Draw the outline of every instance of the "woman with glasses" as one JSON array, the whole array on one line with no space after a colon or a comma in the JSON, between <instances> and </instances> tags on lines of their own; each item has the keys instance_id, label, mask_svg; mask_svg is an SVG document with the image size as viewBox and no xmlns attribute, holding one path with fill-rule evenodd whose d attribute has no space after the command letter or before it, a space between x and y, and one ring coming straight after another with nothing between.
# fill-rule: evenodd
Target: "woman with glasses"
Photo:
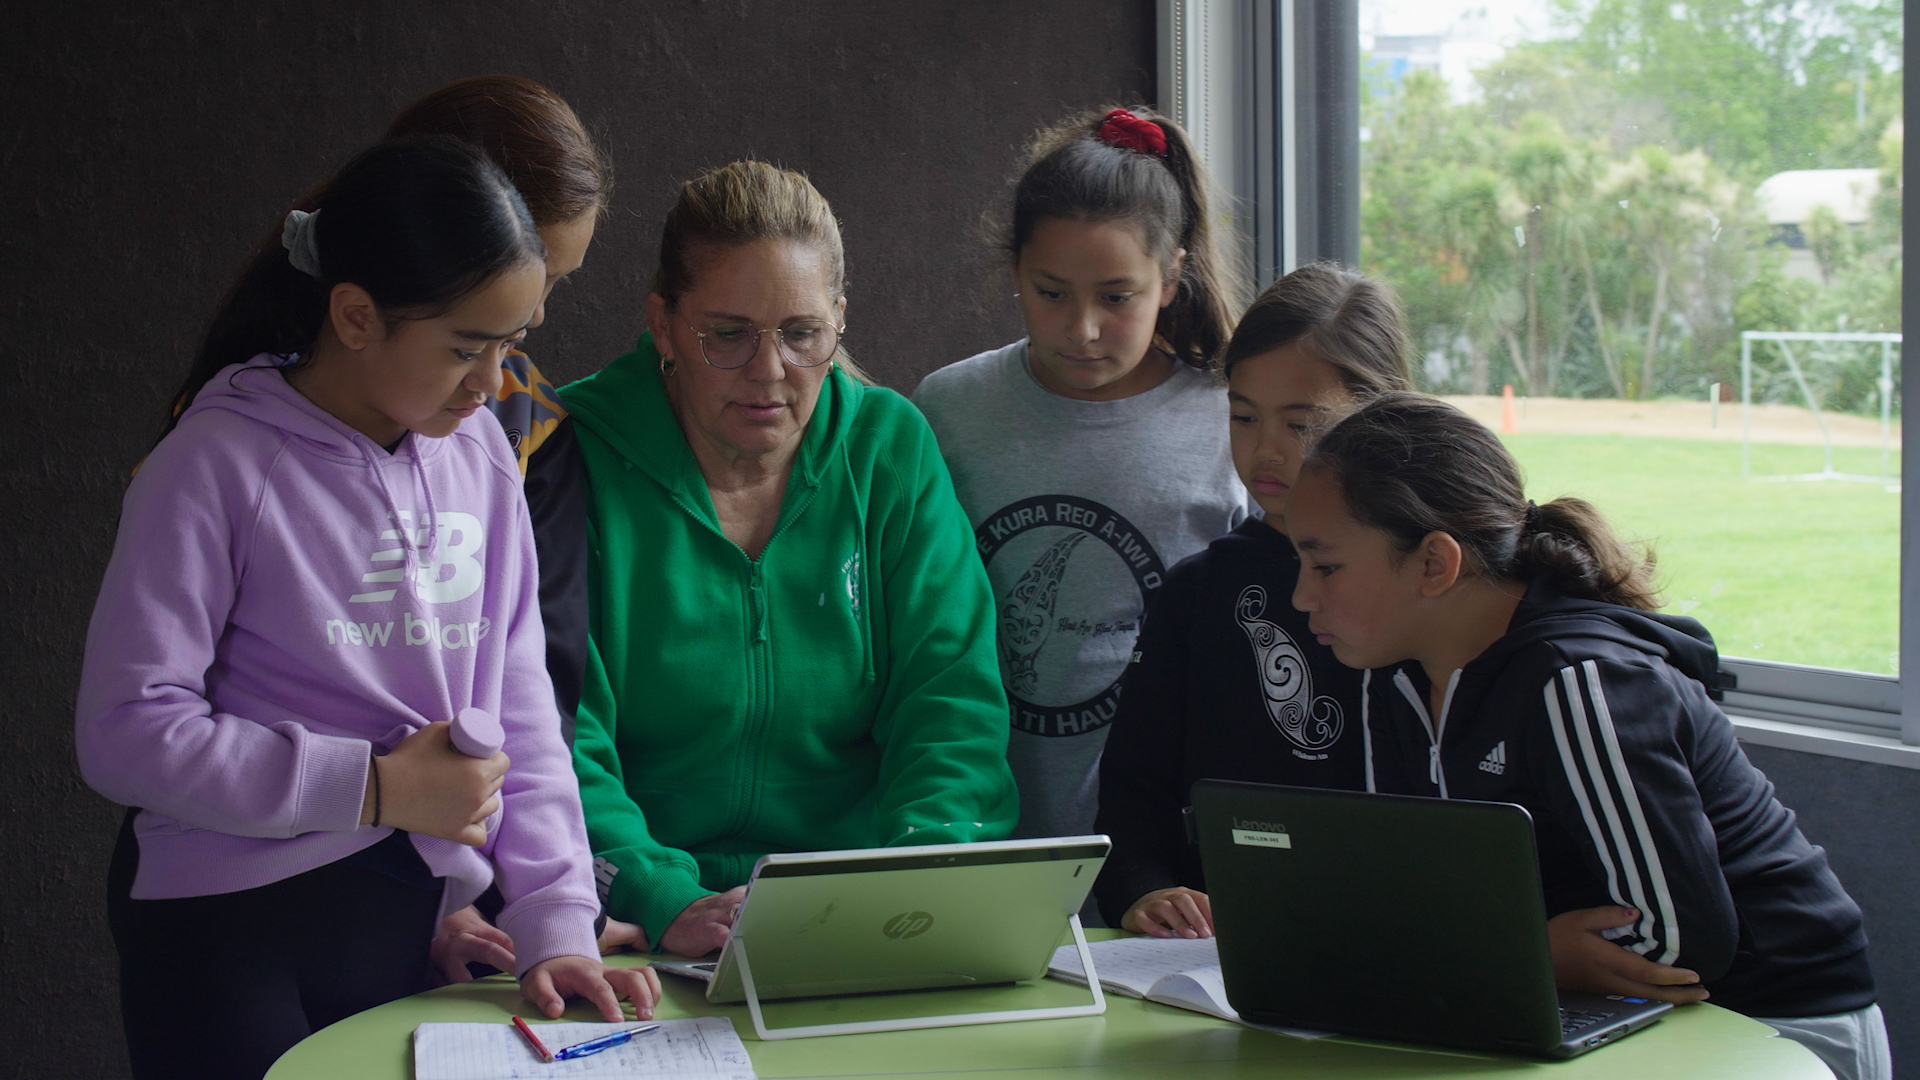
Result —
<instances>
[{"instance_id":1,"label":"woman with glasses","mask_svg":"<svg viewBox=\"0 0 1920 1080\"><path fill-rule=\"evenodd\" d=\"M700 956L724 943L754 861L769 852L1002 839L1018 814L1006 757L1007 707L996 666L993 598L931 430L904 397L866 383L841 349L845 307L842 241L828 204L803 176L756 162L736 162L686 183L667 218L639 345L598 374L561 390L587 468L590 634L587 677L577 717L575 763L601 890L612 918L638 924L659 949Z\"/></svg>"}]
</instances>

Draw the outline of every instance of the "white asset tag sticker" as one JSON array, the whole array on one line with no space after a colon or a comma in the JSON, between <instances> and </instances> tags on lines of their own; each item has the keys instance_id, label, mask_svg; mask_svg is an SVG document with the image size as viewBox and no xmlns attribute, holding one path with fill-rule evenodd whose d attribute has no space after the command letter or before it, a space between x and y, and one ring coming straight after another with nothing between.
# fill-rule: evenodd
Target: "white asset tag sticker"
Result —
<instances>
[{"instance_id":1,"label":"white asset tag sticker","mask_svg":"<svg viewBox=\"0 0 1920 1080\"><path fill-rule=\"evenodd\" d=\"M1290 835L1283 832L1274 832L1233 829L1232 832L1234 844L1241 845L1291 849Z\"/></svg>"}]
</instances>

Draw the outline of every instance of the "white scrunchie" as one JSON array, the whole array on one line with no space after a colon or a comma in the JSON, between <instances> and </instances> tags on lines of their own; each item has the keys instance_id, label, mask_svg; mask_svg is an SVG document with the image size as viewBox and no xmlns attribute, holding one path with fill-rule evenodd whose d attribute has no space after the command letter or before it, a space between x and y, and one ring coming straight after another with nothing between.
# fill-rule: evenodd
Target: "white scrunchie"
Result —
<instances>
[{"instance_id":1,"label":"white scrunchie","mask_svg":"<svg viewBox=\"0 0 1920 1080\"><path fill-rule=\"evenodd\" d=\"M288 253L289 262L296 269L316 279L323 278L318 254L315 229L317 214L295 209L287 214L283 227L282 244Z\"/></svg>"}]
</instances>

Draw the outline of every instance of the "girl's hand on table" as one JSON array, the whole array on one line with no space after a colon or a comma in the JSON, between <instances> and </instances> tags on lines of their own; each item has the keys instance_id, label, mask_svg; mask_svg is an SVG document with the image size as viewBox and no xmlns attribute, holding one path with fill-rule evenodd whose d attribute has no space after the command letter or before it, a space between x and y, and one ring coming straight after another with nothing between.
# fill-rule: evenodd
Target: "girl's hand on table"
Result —
<instances>
[{"instance_id":1,"label":"girl's hand on table","mask_svg":"<svg viewBox=\"0 0 1920 1080\"><path fill-rule=\"evenodd\" d=\"M1616 905L1569 911L1548 920L1549 939L1557 986L1564 989L1605 995L1611 994L1684 1004L1706 999L1709 995L1695 971L1653 962L1602 936L1604 930L1629 927L1640 918L1637 910Z\"/></svg>"},{"instance_id":2,"label":"girl's hand on table","mask_svg":"<svg viewBox=\"0 0 1920 1080\"><path fill-rule=\"evenodd\" d=\"M443 921L430 947L430 981L433 987L470 981L469 962L486 964L507 972L514 971L513 941L507 933L487 922L474 906L470 905L447 916Z\"/></svg>"},{"instance_id":3,"label":"girl's hand on table","mask_svg":"<svg viewBox=\"0 0 1920 1080\"><path fill-rule=\"evenodd\" d=\"M502 751L485 758L469 757L452 744L450 722L431 723L398 743L387 755L371 759L361 824L372 824L377 801L381 825L479 847L486 843L485 820L501 806L498 794L511 760Z\"/></svg>"},{"instance_id":4,"label":"girl's hand on table","mask_svg":"<svg viewBox=\"0 0 1920 1080\"><path fill-rule=\"evenodd\" d=\"M746 894L746 886L739 886L722 893L709 895L691 903L674 919L662 936L661 945L668 952L687 957L704 956L722 947L730 936L740 906Z\"/></svg>"},{"instance_id":5,"label":"girl's hand on table","mask_svg":"<svg viewBox=\"0 0 1920 1080\"><path fill-rule=\"evenodd\" d=\"M1121 920L1121 928L1132 932L1145 933L1158 938L1181 937L1191 939L1213 937L1210 902L1205 893L1182 886L1148 892L1133 903Z\"/></svg>"},{"instance_id":6,"label":"girl's hand on table","mask_svg":"<svg viewBox=\"0 0 1920 1080\"><path fill-rule=\"evenodd\" d=\"M619 1002L623 999L631 1002L638 1020L651 1019L661 993L658 977L651 967L617 968L603 964L598 959L581 956L562 956L546 960L529 969L520 979L522 996L550 1020L562 1016L567 998L580 996L593 1003L607 1022L620 1023L624 1018Z\"/></svg>"},{"instance_id":7,"label":"girl's hand on table","mask_svg":"<svg viewBox=\"0 0 1920 1080\"><path fill-rule=\"evenodd\" d=\"M631 950L644 952L648 950L649 942L644 930L638 925L621 921L608 917L598 940L598 949L603 956Z\"/></svg>"}]
</instances>

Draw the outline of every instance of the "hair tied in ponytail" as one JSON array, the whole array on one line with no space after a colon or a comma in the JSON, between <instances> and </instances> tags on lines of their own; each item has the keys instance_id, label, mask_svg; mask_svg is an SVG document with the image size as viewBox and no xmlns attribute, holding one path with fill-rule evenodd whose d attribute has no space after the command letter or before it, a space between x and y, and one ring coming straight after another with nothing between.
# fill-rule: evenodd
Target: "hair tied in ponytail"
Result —
<instances>
[{"instance_id":1,"label":"hair tied in ponytail","mask_svg":"<svg viewBox=\"0 0 1920 1080\"><path fill-rule=\"evenodd\" d=\"M1323 470L1334 478L1350 515L1360 524L1384 531L1402 558L1414 552L1429 534L1443 532L1460 544L1468 570L1496 581L1528 585L1541 579L1566 596L1657 612L1664 603L1653 583L1652 553L1620 540L1597 509L1577 496L1562 496L1541 507L1526 498L1520 468L1496 434L1452 405L1419 394L1395 391L1371 399L1318 438L1302 466L1302 475ZM1405 461L1409 447L1419 451L1410 463Z\"/></svg>"},{"instance_id":2,"label":"hair tied in ponytail","mask_svg":"<svg viewBox=\"0 0 1920 1080\"><path fill-rule=\"evenodd\" d=\"M1155 157L1165 157L1168 147L1166 135L1158 123L1138 117L1126 109L1114 109L1105 115L1096 129L1096 135L1103 143Z\"/></svg>"},{"instance_id":3,"label":"hair tied in ponytail","mask_svg":"<svg viewBox=\"0 0 1920 1080\"><path fill-rule=\"evenodd\" d=\"M288 261L297 270L317 280L322 279L322 271L317 248L315 229L318 212L310 212L294 209L287 214L284 222L281 241L288 254Z\"/></svg>"}]
</instances>

